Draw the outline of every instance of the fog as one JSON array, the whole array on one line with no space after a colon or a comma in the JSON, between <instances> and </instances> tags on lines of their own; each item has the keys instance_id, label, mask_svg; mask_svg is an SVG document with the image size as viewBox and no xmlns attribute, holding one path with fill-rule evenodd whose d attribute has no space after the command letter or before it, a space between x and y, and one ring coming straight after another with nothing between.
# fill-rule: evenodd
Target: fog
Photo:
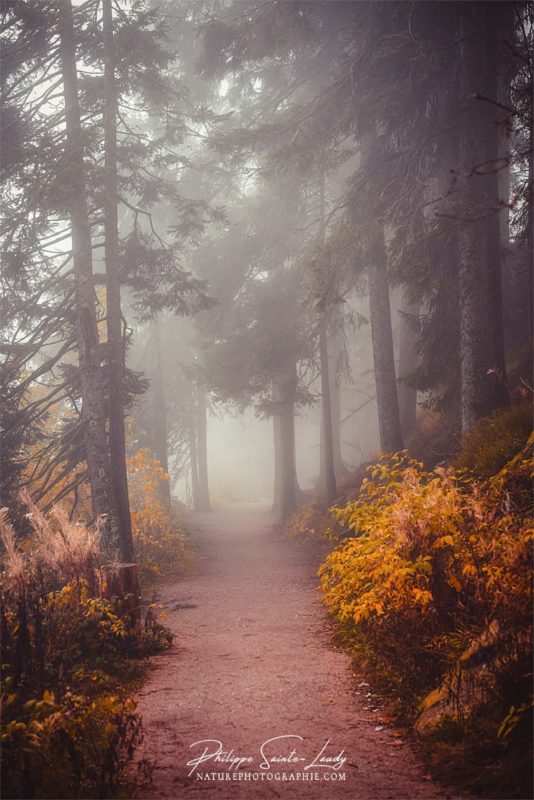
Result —
<instances>
[{"instance_id":1,"label":"fog","mask_svg":"<svg viewBox=\"0 0 534 800\"><path fill-rule=\"evenodd\" d=\"M207 441L207 468L210 502L214 508L237 502L253 502L268 506L273 505L274 489L274 448L273 419L263 409L239 408L215 398L209 400L206 415ZM336 376L336 394L340 461L337 465L338 479L348 475L362 464L373 461L380 449L375 386L368 319L369 311L367 299L354 296L346 300L352 312L362 315L361 327L355 332L353 340L345 344L343 351L329 356L331 373ZM309 394L306 404L295 411L295 460L298 486L309 498L321 493L321 378L312 371L307 386ZM184 387L180 381L184 368L184 356L194 339L194 324L167 317L159 320L163 382L162 393L157 396L165 399L169 426L179 429L184 421L173 421L173 410L179 408L183 413ZM189 508L194 508L193 486L190 457L181 438L175 453L172 443L169 448L169 468L172 496ZM151 346L151 325L140 336L143 346L129 358L129 366L144 373L150 378L154 356ZM133 415L143 415L154 401L152 386L145 399L134 406ZM394 329L396 354L398 359L400 318L398 312ZM176 340L182 341L181 357ZM396 302L398 293L393 292L392 302Z\"/></svg>"},{"instance_id":2,"label":"fog","mask_svg":"<svg viewBox=\"0 0 534 800\"><path fill-rule=\"evenodd\" d=\"M528 49L532 29L527 4L512 12L508 3L298 2L256 3L251 0L145 0L106 9L106 21L99 3L27 4L6 6L6 48L3 242L5 246L4 378L9 436L3 459L5 502L18 504L19 486L37 483L36 496L50 507L59 498L71 502L70 512L113 519L109 504L122 508L122 527L129 532L128 465L140 453L160 470L160 498L197 510L241 500L269 504L283 520L304 500L333 504L343 483L378 454L405 451L432 467L455 456L462 438L482 416L510 402L512 382L525 373L532 328L532 156L530 61L513 56ZM91 504L79 499L90 485Z\"/></svg>"}]
</instances>

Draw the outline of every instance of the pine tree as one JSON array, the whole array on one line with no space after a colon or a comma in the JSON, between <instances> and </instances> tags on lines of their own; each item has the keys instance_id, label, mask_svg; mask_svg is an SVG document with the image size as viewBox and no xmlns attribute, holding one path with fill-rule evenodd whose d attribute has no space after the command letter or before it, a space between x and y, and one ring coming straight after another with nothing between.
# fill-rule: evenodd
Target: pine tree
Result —
<instances>
[{"instance_id":1,"label":"pine tree","mask_svg":"<svg viewBox=\"0 0 534 800\"><path fill-rule=\"evenodd\" d=\"M119 547L118 521L114 499L106 427L106 417L103 402L104 395L99 342L95 306L91 232L88 213L83 151L83 134L81 125L72 4L69 0L60 0L58 19L60 38L60 52L65 102L66 138L65 162L62 174L63 186L69 201L73 248L72 254L75 283L77 344L79 360L82 401L82 420L89 477L94 513L104 521L104 535L107 547L112 551Z\"/></svg>"}]
</instances>

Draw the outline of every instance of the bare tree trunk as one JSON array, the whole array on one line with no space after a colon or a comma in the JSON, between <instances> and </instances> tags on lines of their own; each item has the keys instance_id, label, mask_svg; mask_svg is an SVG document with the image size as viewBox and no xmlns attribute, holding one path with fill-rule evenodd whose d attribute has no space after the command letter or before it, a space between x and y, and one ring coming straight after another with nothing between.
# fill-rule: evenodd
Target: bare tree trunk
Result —
<instances>
[{"instance_id":1,"label":"bare tree trunk","mask_svg":"<svg viewBox=\"0 0 534 800\"><path fill-rule=\"evenodd\" d=\"M81 127L72 5L70 0L60 0L58 21L59 25L61 66L63 76L66 130L66 148L63 172L63 189L68 192L71 223L76 306L76 330L81 386L84 441L94 514L103 520L103 535L105 547L111 554L119 549L119 532L112 485L111 469L106 431L106 422L101 364L94 291L91 232L88 211L83 155L83 132Z\"/></svg>"},{"instance_id":2,"label":"bare tree trunk","mask_svg":"<svg viewBox=\"0 0 534 800\"><path fill-rule=\"evenodd\" d=\"M366 256L369 294L370 320L380 442L380 449L384 452L395 452L403 449L403 442L400 421L396 378L390 300L384 227L378 196L380 192L380 177L385 178L384 155L377 143L376 136L368 134L361 142L361 167L365 173L369 171L373 176L371 185L375 187L366 200L369 212L367 250Z\"/></svg>"},{"instance_id":3,"label":"bare tree trunk","mask_svg":"<svg viewBox=\"0 0 534 800\"><path fill-rule=\"evenodd\" d=\"M284 520L293 513L297 505L296 498L297 479L296 472L295 433L294 415L295 395L297 382L296 365L293 363L286 373L279 376L273 383L272 396L274 409L274 413L278 418L278 423L274 423L275 439L275 498L273 506L280 520Z\"/></svg>"},{"instance_id":4,"label":"bare tree trunk","mask_svg":"<svg viewBox=\"0 0 534 800\"><path fill-rule=\"evenodd\" d=\"M282 520L290 516L296 508L296 481L295 448L294 405L294 401L289 399L283 402L280 413L280 423L282 448L281 455L281 490L279 515Z\"/></svg>"},{"instance_id":5,"label":"bare tree trunk","mask_svg":"<svg viewBox=\"0 0 534 800\"><path fill-rule=\"evenodd\" d=\"M273 424L273 437L274 459L274 476L273 501L272 510L278 515L280 515L282 500L282 467L281 458L282 452L280 414L275 413L272 418ZM273 400L274 398L274 389L273 391Z\"/></svg>"},{"instance_id":6,"label":"bare tree trunk","mask_svg":"<svg viewBox=\"0 0 534 800\"><path fill-rule=\"evenodd\" d=\"M488 126L490 122L487 110L477 96L483 95L487 82L487 4L464 3L461 7L461 94L466 103L459 135L462 214L458 233L459 265L461 391L462 399L462 432L467 432L478 419L491 411L497 404L495 394L495 377L491 372L497 368L495 361L495 326L500 324L497 309L495 265L491 263L488 236L488 217L498 228L496 219L490 208L492 185L486 174L479 174L478 165L487 163Z\"/></svg>"},{"instance_id":7,"label":"bare tree trunk","mask_svg":"<svg viewBox=\"0 0 534 800\"><path fill-rule=\"evenodd\" d=\"M531 117L531 122L529 130L528 175L526 198L527 212L527 222L525 234L526 243L525 265L526 275L522 276L522 283L525 287L525 299L523 307L525 334L528 341L532 342L534 338L534 260L532 256L534 249L534 125Z\"/></svg>"},{"instance_id":8,"label":"bare tree trunk","mask_svg":"<svg viewBox=\"0 0 534 800\"><path fill-rule=\"evenodd\" d=\"M330 362L331 366L329 371L331 388L331 412L334 462L336 479L339 479L346 471L346 467L343 460L341 437L341 416L342 410L341 406L342 396L341 372L339 366L340 350L339 339L339 335L335 333L331 338L333 352Z\"/></svg>"},{"instance_id":9,"label":"bare tree trunk","mask_svg":"<svg viewBox=\"0 0 534 800\"><path fill-rule=\"evenodd\" d=\"M529 173L528 184L529 188L528 209L527 236L527 295L526 328L528 333L529 341L533 341L534 335L534 264L531 256L534 249L534 125L531 124L529 135Z\"/></svg>"},{"instance_id":10,"label":"bare tree trunk","mask_svg":"<svg viewBox=\"0 0 534 800\"><path fill-rule=\"evenodd\" d=\"M198 470L198 511L210 511L208 472L207 441L207 404L206 389L204 384L198 383L196 389L197 400L195 417L197 426L197 448Z\"/></svg>"},{"instance_id":11,"label":"bare tree trunk","mask_svg":"<svg viewBox=\"0 0 534 800\"><path fill-rule=\"evenodd\" d=\"M494 404L500 406L506 405L509 401L507 389L504 342L503 297L502 278L503 262L501 237L500 206L499 164L501 145L501 137L499 120L502 116L492 104L485 110L487 115L486 132L486 159L495 165L487 177L488 212L487 217L488 266L493 353L494 385ZM505 20L503 4L499 2L487 4L487 60L485 97L500 102L499 81L499 59L501 27Z\"/></svg>"},{"instance_id":12,"label":"bare tree trunk","mask_svg":"<svg viewBox=\"0 0 534 800\"><path fill-rule=\"evenodd\" d=\"M341 413L341 384L339 364L341 349L339 341L340 337L338 332L334 329L328 338L329 364L329 376L330 386L333 453L336 481L347 471L343 460L341 438L341 428L342 424ZM320 485L325 486L324 467L324 427L321 417L320 446Z\"/></svg>"},{"instance_id":13,"label":"bare tree trunk","mask_svg":"<svg viewBox=\"0 0 534 800\"><path fill-rule=\"evenodd\" d=\"M500 168L498 172L498 188L499 204L502 208L499 214L499 223L501 238L501 251L505 260L509 245L510 237L510 185L511 133L512 128L511 91L512 74L510 53L503 41L511 45L514 35L514 19L515 13L514 4L505 2L500 4L500 16L494 25L493 36L498 52L497 77L497 100L505 108L499 108L497 112L498 157Z\"/></svg>"},{"instance_id":14,"label":"bare tree trunk","mask_svg":"<svg viewBox=\"0 0 534 800\"><path fill-rule=\"evenodd\" d=\"M399 366L398 370L399 378L398 392L400 421L403 436L405 437L415 428L417 409L417 389L413 386L406 383L406 379L415 371L418 365L418 357L416 345L416 335L409 320L419 316L420 310L419 303L408 300L404 293L401 311L399 346Z\"/></svg>"},{"instance_id":15,"label":"bare tree trunk","mask_svg":"<svg viewBox=\"0 0 534 800\"><path fill-rule=\"evenodd\" d=\"M321 470L323 477L322 489L326 505L331 505L336 496L337 492L334 457L331 397L331 383L329 373L328 330L329 297L322 298L319 323L319 345L321 384L321 414L322 449ZM324 244L325 232L325 175L323 167L321 171L319 187L320 222L319 241Z\"/></svg>"},{"instance_id":16,"label":"bare tree trunk","mask_svg":"<svg viewBox=\"0 0 534 800\"><path fill-rule=\"evenodd\" d=\"M459 434L461 427L461 388L459 280L458 227L455 222L449 224L443 247L440 253L438 290L434 304L434 315L438 318L446 345L444 357L442 386L444 405L448 418L450 427ZM459 131L457 125L450 129L448 125L452 112L452 100L448 91L444 91L439 100L443 115L441 122L442 131L438 141L436 168L437 190L443 201L436 208L438 214L445 214L444 219L457 216L457 210L454 199L455 177L459 171ZM451 31L450 43L454 42L454 31ZM451 69L453 68L451 53Z\"/></svg>"},{"instance_id":17,"label":"bare tree trunk","mask_svg":"<svg viewBox=\"0 0 534 800\"><path fill-rule=\"evenodd\" d=\"M395 452L403 449L403 442L401 430L395 369L390 300L386 261L386 253L383 228L379 222L370 251L370 261L368 273L369 287L370 318L380 437L380 449L385 452Z\"/></svg>"},{"instance_id":18,"label":"bare tree trunk","mask_svg":"<svg viewBox=\"0 0 534 800\"><path fill-rule=\"evenodd\" d=\"M323 458L324 481L323 486L324 498L326 505L332 505L337 493L334 456L331 398L331 389L329 373L329 366L326 315L323 311L319 326L321 383L322 401L321 406L322 412Z\"/></svg>"},{"instance_id":19,"label":"bare tree trunk","mask_svg":"<svg viewBox=\"0 0 534 800\"><path fill-rule=\"evenodd\" d=\"M126 463L126 447L124 423L124 397L125 345L122 329L121 294L119 271L119 243L117 201L117 144L116 140L117 102L114 66L112 0L103 0L104 66L104 92L105 96L104 117L105 163L104 205L108 358L109 414L109 435L113 488L118 517L120 549L122 561L130 562L134 560L134 555Z\"/></svg>"},{"instance_id":20,"label":"bare tree trunk","mask_svg":"<svg viewBox=\"0 0 534 800\"><path fill-rule=\"evenodd\" d=\"M191 481L193 504L194 511L200 511L199 485L198 466L196 430L194 426L192 425L190 430L189 443L190 464L191 472Z\"/></svg>"},{"instance_id":21,"label":"bare tree trunk","mask_svg":"<svg viewBox=\"0 0 534 800\"><path fill-rule=\"evenodd\" d=\"M160 332L159 323L156 317L152 325L152 339L154 354L154 370L151 383L151 402L152 420L151 429L152 449L162 468L165 473L169 472L168 453L168 437L166 400L162 366ZM165 508L170 508L171 504L170 480L161 480L159 486L160 498Z\"/></svg>"},{"instance_id":22,"label":"bare tree trunk","mask_svg":"<svg viewBox=\"0 0 534 800\"><path fill-rule=\"evenodd\" d=\"M501 42L499 43L498 86L497 100L505 107L498 110L498 155L500 167L498 174L498 191L501 208L499 215L503 309L503 317L510 303L513 283L511 279L510 246L510 224L511 172L510 168L512 120L511 101L512 64L511 53L502 42L512 43L514 35L514 22L515 10L513 4L507 3L507 11L503 10L502 27L500 34ZM507 348L508 340L513 341L513 324L509 325L507 320L504 325L505 353Z\"/></svg>"}]
</instances>

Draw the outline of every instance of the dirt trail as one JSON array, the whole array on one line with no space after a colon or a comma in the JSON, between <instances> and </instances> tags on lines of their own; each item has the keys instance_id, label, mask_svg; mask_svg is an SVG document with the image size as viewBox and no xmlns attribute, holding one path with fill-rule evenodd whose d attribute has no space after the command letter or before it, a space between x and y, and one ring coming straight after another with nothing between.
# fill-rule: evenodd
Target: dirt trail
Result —
<instances>
[{"instance_id":1,"label":"dirt trail","mask_svg":"<svg viewBox=\"0 0 534 800\"><path fill-rule=\"evenodd\" d=\"M136 775L139 798L265 798L276 797L333 800L344 797L353 800L426 800L449 797L424 777L408 745L380 722L380 712L365 686L357 687L347 655L333 648L327 620L317 597L316 560L305 544L281 539L272 529L269 514L259 506L240 506L197 517L199 528L193 539L199 553L196 574L160 592L168 613L166 622L177 636L173 649L155 659L155 666L138 697L146 735L137 757L153 762L152 782L143 784ZM204 739L219 740L226 756L254 759L233 771L229 762L210 758L193 772L187 762L207 749L207 756L218 750L216 744L190 746ZM335 771L319 760L310 766L323 750L322 757L347 758ZM275 780L283 772L309 776L301 780ZM218 773L216 780L199 779L198 774ZM270 768L262 769L261 745ZM291 756L294 763L273 760ZM258 776L258 780L245 778L245 773ZM264 744L273 737L299 737L283 738Z\"/></svg>"}]
</instances>

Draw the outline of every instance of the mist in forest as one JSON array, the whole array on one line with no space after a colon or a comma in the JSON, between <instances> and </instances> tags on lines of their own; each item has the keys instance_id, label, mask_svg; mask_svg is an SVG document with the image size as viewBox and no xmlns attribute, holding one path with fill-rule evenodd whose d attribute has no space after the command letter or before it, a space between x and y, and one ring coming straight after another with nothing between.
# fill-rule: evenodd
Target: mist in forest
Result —
<instances>
[{"instance_id":1,"label":"mist in forest","mask_svg":"<svg viewBox=\"0 0 534 800\"><path fill-rule=\"evenodd\" d=\"M144 2L3 2L3 117L4 201L1 233L4 248L3 379L6 394L3 459L4 503L15 503L20 485L30 485L46 507L70 497L76 510L87 488L92 496L83 513L117 521L131 556L127 460L140 450L160 464L162 497L199 509L234 500L270 502L283 519L311 493L333 501L339 482L382 452L407 450L431 466L453 457L463 436L481 417L509 402L520 379L529 387L528 345L531 339L532 150L529 43L532 33L529 3L477 3L255 2L227 0Z\"/></svg>"},{"instance_id":2,"label":"mist in forest","mask_svg":"<svg viewBox=\"0 0 534 800\"><path fill-rule=\"evenodd\" d=\"M531 797L531 696L533 300L533 2L494 0L0 0L0 550L3 730L5 797L127 797L117 777L142 740L140 721L131 697L146 675L136 661L170 647L177 629L185 643L163 662L165 700L148 736L156 758L169 758L159 777L162 798L192 786L184 755L180 779L172 776L187 744L181 719L202 744L206 708L230 734L262 742L259 720L317 737L324 718L372 757L361 782L362 797L392 797L398 762L408 771L403 796L441 797L392 745L390 720L370 728L363 692L351 683L348 655L332 650L311 576L317 572L332 628L401 715L402 729L425 727L427 752L443 776L463 764L461 796ZM172 616L168 628L157 620L160 592L163 604ZM163 687L150 685L146 718ZM251 742L237 739L227 750L243 753ZM347 780L338 797L361 796ZM138 764L145 778L153 771L149 757Z\"/></svg>"}]
</instances>

